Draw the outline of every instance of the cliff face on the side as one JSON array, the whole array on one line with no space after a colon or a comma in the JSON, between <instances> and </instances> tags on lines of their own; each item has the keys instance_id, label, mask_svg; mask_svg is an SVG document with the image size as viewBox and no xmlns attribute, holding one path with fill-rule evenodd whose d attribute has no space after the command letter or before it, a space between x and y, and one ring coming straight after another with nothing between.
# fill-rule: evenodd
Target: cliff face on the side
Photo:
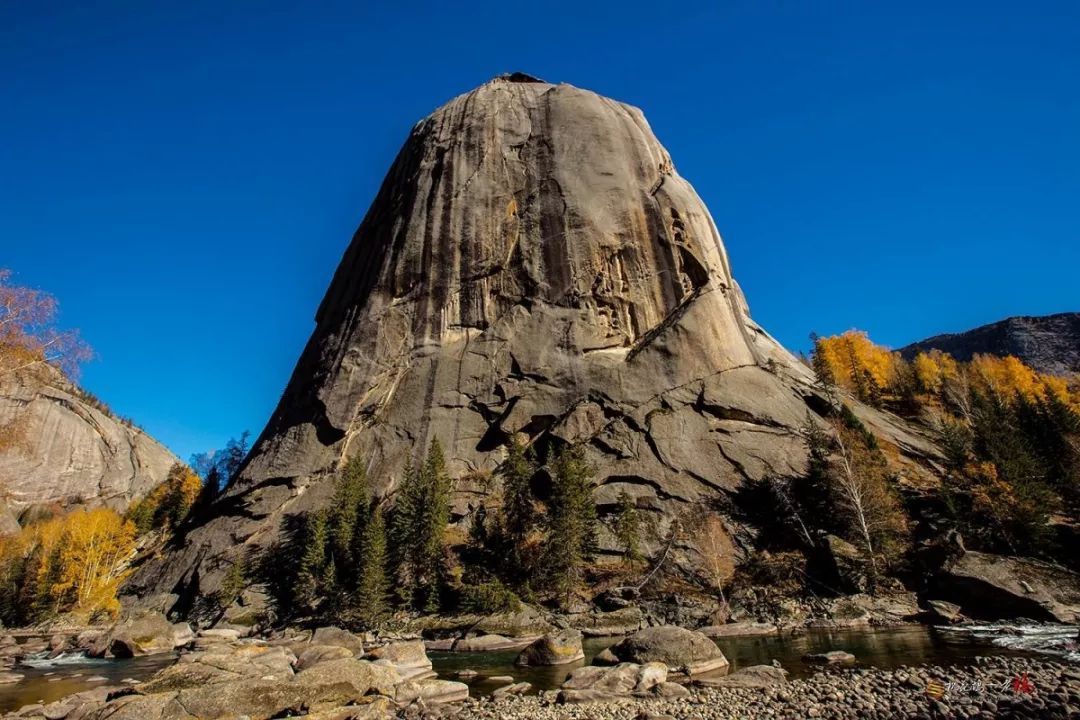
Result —
<instances>
[{"instance_id":1,"label":"cliff face on the side","mask_svg":"<svg viewBox=\"0 0 1080 720\"><path fill-rule=\"evenodd\" d=\"M920 352L936 349L965 362L977 354L988 354L998 356L1014 356L1039 372L1056 375L1067 375L1080 372L1080 313L1073 312L1042 316L1017 316L959 333L938 335L909 345L899 351L909 360Z\"/></svg>"},{"instance_id":2,"label":"cliff face on the side","mask_svg":"<svg viewBox=\"0 0 1080 720\"><path fill-rule=\"evenodd\" d=\"M4 428L0 459L0 531L7 532L17 529L17 519L29 509L36 507L106 506L122 509L165 479L171 466L178 461L167 449L139 429L128 426L88 401L62 373L46 364L0 377L0 427Z\"/></svg>"},{"instance_id":3,"label":"cliff face on the side","mask_svg":"<svg viewBox=\"0 0 1080 720\"><path fill-rule=\"evenodd\" d=\"M809 371L752 321L713 220L692 186L679 175L639 110L585 90L514 76L494 80L453 100L415 126L343 258L316 316L316 328L273 415L238 478L216 505L216 516L192 532L170 557L143 567L128 588L144 596L175 592L188 598L214 591L226 566L246 549L264 547L277 537L284 517L325 506L333 489L326 479L348 456L365 458L377 492L391 492L408 461L438 437L455 478L454 519L464 523L485 493L476 472L494 469L504 456L503 441L516 432L545 444L583 441L598 472L594 497L603 514L625 490L656 519L661 532L683 510L702 506L751 479L802 473L807 452L799 430L811 408L820 407ZM933 452L924 439L880 413L867 410L866 421L906 452Z\"/></svg>"}]
</instances>

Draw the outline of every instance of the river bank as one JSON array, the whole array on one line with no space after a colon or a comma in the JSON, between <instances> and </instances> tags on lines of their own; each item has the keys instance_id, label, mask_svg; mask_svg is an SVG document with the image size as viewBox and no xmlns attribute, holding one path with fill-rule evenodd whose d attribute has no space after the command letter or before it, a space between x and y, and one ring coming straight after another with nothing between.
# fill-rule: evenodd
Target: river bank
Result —
<instances>
[{"instance_id":1,"label":"river bank","mask_svg":"<svg viewBox=\"0 0 1080 720\"><path fill-rule=\"evenodd\" d=\"M1080 668L1056 661L1006 658L983 658L973 665L945 667L922 665L892 669L848 669L823 671L806 678L790 681L767 680L744 687L693 687L684 698L627 698L603 703L559 704L553 691L535 696L469 699L443 717L465 720L751 720L758 718L862 718L874 719L915 718L927 720L941 718L1026 718L1042 720L1080 718Z\"/></svg>"},{"instance_id":2,"label":"river bank","mask_svg":"<svg viewBox=\"0 0 1080 720\"><path fill-rule=\"evenodd\" d=\"M1069 717L1079 711L1080 671L1072 665L992 641L1023 636L1015 626L997 638L987 637L986 625L940 633L921 625L865 630L806 628L779 633L759 624L750 629L764 634L697 638L707 644L724 669L699 675L680 672L684 658L657 663L655 653L613 667L610 652L622 638L584 638L581 658L553 667L525 667L515 664L517 651L430 653L419 638L364 638L333 627L307 631L290 630L242 639L234 629L201 631L177 653L162 653L127 659L104 659L40 650L43 638L27 638L24 647L37 652L19 656L14 670L25 676L0 688L0 708L9 718L90 720L153 717L179 720L309 714L322 720L405 717L490 718L605 718L852 717L997 717ZM821 652L850 651L853 667L821 670ZM1024 677L1032 692L1017 692L1009 683ZM933 699L931 683L938 681L947 697ZM1047 636L1050 628L1036 624L1028 636ZM663 655L679 642L666 641L652 651Z\"/></svg>"}]
</instances>

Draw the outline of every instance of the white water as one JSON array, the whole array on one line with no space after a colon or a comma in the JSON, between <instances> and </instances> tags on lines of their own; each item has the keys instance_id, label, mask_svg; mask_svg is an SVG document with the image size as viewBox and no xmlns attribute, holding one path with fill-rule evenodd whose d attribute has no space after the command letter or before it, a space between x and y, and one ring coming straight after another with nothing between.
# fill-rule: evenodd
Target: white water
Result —
<instances>
[{"instance_id":1,"label":"white water","mask_svg":"<svg viewBox=\"0 0 1080 720\"><path fill-rule=\"evenodd\" d=\"M1060 657L1072 662L1080 662L1080 626L1047 624L1043 625L1016 625L1002 622L977 625L947 626L939 626L934 629L944 635L988 641L997 647L1041 653Z\"/></svg>"},{"instance_id":2,"label":"white water","mask_svg":"<svg viewBox=\"0 0 1080 720\"><path fill-rule=\"evenodd\" d=\"M36 668L47 668L59 666L98 665L105 664L110 661L100 658L93 658L82 652L61 653L55 657L50 658L48 652L41 652L26 657L19 661L21 665Z\"/></svg>"}]
</instances>

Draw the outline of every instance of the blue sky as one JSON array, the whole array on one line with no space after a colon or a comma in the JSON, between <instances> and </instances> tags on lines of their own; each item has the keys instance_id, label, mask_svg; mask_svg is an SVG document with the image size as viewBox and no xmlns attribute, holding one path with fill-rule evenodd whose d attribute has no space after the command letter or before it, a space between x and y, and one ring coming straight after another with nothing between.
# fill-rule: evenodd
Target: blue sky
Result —
<instances>
[{"instance_id":1,"label":"blue sky","mask_svg":"<svg viewBox=\"0 0 1080 720\"><path fill-rule=\"evenodd\" d=\"M49 2L0 1L0 265L14 270L17 281L52 291L61 301L63 324L81 328L100 356L85 368L82 382L120 412L133 417L180 456L217 447L244 429L262 429L313 326L313 314L342 253L411 125L444 101L502 72L519 70L584 87L641 107L681 173L693 183L717 220L755 318L792 349L804 349L811 329L826 335L857 326L889 346L1010 316L1080 309L1080 2L852 3L773 1L694 3L515 3Z\"/></svg>"}]
</instances>

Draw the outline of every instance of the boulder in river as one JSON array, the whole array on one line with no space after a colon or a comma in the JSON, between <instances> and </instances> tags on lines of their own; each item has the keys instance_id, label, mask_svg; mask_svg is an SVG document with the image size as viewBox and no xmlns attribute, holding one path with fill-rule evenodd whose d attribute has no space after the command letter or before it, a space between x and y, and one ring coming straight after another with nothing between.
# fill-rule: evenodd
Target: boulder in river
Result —
<instances>
[{"instance_id":1,"label":"boulder in river","mask_svg":"<svg viewBox=\"0 0 1080 720\"><path fill-rule=\"evenodd\" d=\"M496 699L510 695L519 695L527 692L533 687L529 682L517 682L499 687L492 692L491 697Z\"/></svg>"},{"instance_id":2,"label":"boulder in river","mask_svg":"<svg viewBox=\"0 0 1080 720\"><path fill-rule=\"evenodd\" d=\"M642 695L667 682L668 668L664 663L652 662L644 664L622 663L612 667L586 666L575 670L563 684L557 698L558 703L572 703L613 700L633 695Z\"/></svg>"},{"instance_id":3,"label":"boulder in river","mask_svg":"<svg viewBox=\"0 0 1080 720\"><path fill-rule=\"evenodd\" d=\"M761 689L787 683L787 670L771 665L754 665L742 669L725 676L716 676L701 678L694 681L696 685L707 687L747 688Z\"/></svg>"},{"instance_id":4,"label":"boulder in river","mask_svg":"<svg viewBox=\"0 0 1080 720\"><path fill-rule=\"evenodd\" d=\"M827 652L807 654L803 656L803 660L808 663L824 665L841 665L852 664L856 661L856 657L852 654L841 650L832 650Z\"/></svg>"},{"instance_id":5,"label":"boulder in river","mask_svg":"<svg viewBox=\"0 0 1080 720\"><path fill-rule=\"evenodd\" d=\"M122 619L106 632L94 638L88 651L90 655L97 657L131 658L137 656L171 651L176 647L190 642L190 627L185 624L174 625L160 612L153 610L135 610Z\"/></svg>"},{"instance_id":6,"label":"boulder in river","mask_svg":"<svg viewBox=\"0 0 1080 720\"><path fill-rule=\"evenodd\" d=\"M535 641L521 652L516 660L516 665L527 666L551 666L567 664L584 659L584 653L582 647L582 632L572 629L567 629L554 633L550 633Z\"/></svg>"},{"instance_id":7,"label":"boulder in river","mask_svg":"<svg viewBox=\"0 0 1080 720\"><path fill-rule=\"evenodd\" d=\"M420 681L406 681L397 686L394 697L395 702L399 705L405 705L419 700L426 704L440 704L458 702L466 699L469 694L468 686L460 682L435 679L428 679Z\"/></svg>"},{"instance_id":8,"label":"boulder in river","mask_svg":"<svg viewBox=\"0 0 1080 720\"><path fill-rule=\"evenodd\" d=\"M659 662L664 664L670 671L691 676L725 670L728 666L727 659L713 641L701 633L674 626L660 626L643 629L627 637L608 650L619 662L644 663Z\"/></svg>"},{"instance_id":9,"label":"boulder in river","mask_svg":"<svg viewBox=\"0 0 1080 720\"><path fill-rule=\"evenodd\" d=\"M404 640L390 642L370 650L368 657L388 663L393 666L403 680L420 680L435 677L431 662L426 653L424 642L420 640Z\"/></svg>"},{"instance_id":10,"label":"boulder in river","mask_svg":"<svg viewBox=\"0 0 1080 720\"><path fill-rule=\"evenodd\" d=\"M1021 618L1070 624L1080 620L1080 575L1065 568L1031 558L1008 557L972 551L966 551L937 577L936 591L940 597L958 604L965 615L985 619L1008 619Z\"/></svg>"},{"instance_id":11,"label":"boulder in river","mask_svg":"<svg viewBox=\"0 0 1080 720\"><path fill-rule=\"evenodd\" d=\"M478 636L461 638L452 647L455 652L483 652L507 650L519 650L533 642L534 638L511 638L495 634L486 634Z\"/></svg>"},{"instance_id":12,"label":"boulder in river","mask_svg":"<svg viewBox=\"0 0 1080 720\"><path fill-rule=\"evenodd\" d=\"M929 607L931 617L937 622L946 623L953 623L958 622L963 618L960 606L956 604L942 600L930 600L927 604Z\"/></svg>"},{"instance_id":13,"label":"boulder in river","mask_svg":"<svg viewBox=\"0 0 1080 720\"><path fill-rule=\"evenodd\" d=\"M775 635L779 632L778 626L772 623L756 622L737 622L720 625L707 626L700 628L699 632L712 639L724 637L741 637Z\"/></svg>"}]
</instances>

